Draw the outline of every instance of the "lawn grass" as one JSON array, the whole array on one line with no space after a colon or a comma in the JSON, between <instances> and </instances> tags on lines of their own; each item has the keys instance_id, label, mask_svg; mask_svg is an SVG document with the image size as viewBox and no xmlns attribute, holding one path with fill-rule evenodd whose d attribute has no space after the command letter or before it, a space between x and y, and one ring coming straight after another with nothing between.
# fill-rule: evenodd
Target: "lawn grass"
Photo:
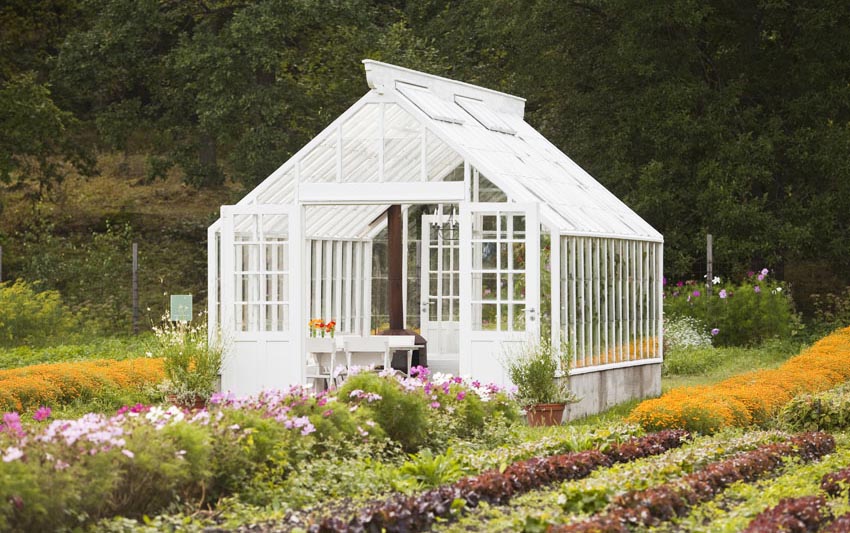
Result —
<instances>
[{"instance_id":1,"label":"lawn grass","mask_svg":"<svg viewBox=\"0 0 850 533\"><path fill-rule=\"evenodd\" d=\"M798 344L771 342L758 347L726 347L683 350L665 354L664 372L662 378L662 393L678 387L702 385L710 385L739 374L755 370L775 368L779 366L791 357L800 353L803 347Z\"/></svg>"},{"instance_id":2,"label":"lawn grass","mask_svg":"<svg viewBox=\"0 0 850 533\"><path fill-rule=\"evenodd\" d=\"M152 334L144 334L133 337L93 337L88 342L64 344L60 343L45 347L20 346L12 348L0 348L0 369L11 369L40 364L79 361L97 359L110 359L121 360L145 356L152 342Z\"/></svg>"}]
</instances>

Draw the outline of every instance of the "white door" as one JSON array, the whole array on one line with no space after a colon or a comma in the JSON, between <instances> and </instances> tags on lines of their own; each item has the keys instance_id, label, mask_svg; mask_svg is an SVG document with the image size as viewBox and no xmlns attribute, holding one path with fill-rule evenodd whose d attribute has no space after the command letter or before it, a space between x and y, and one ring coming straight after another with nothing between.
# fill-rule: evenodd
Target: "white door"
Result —
<instances>
[{"instance_id":1,"label":"white door","mask_svg":"<svg viewBox=\"0 0 850 533\"><path fill-rule=\"evenodd\" d=\"M462 203L460 225L461 305L461 332L460 373L481 380L507 385L509 381L502 364L506 356L521 349L528 340L539 341L540 279L540 243L537 204L499 203Z\"/></svg>"},{"instance_id":2,"label":"white door","mask_svg":"<svg viewBox=\"0 0 850 533\"><path fill-rule=\"evenodd\" d=\"M459 333L459 274L459 221L455 216L443 215L426 215L422 217L422 227L421 296L420 317L421 333L428 343L428 364L434 371L454 373L458 373Z\"/></svg>"},{"instance_id":3,"label":"white door","mask_svg":"<svg viewBox=\"0 0 850 533\"><path fill-rule=\"evenodd\" d=\"M222 206L221 268L222 336L226 351L222 374L222 390L228 390L240 395L252 394L268 388L282 388L292 384L304 382L302 358L298 357L293 335L302 331L293 324L293 296L298 294L292 268L295 263L292 242L301 242L292 238L298 217L293 217L290 206L270 205L253 206Z\"/></svg>"}]
</instances>

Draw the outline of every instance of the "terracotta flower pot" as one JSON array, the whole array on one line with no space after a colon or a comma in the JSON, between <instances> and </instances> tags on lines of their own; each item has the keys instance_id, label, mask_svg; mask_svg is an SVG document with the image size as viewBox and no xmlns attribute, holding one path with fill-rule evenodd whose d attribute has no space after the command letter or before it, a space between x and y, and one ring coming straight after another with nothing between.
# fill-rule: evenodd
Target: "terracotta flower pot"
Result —
<instances>
[{"instance_id":1,"label":"terracotta flower pot","mask_svg":"<svg viewBox=\"0 0 850 533\"><path fill-rule=\"evenodd\" d=\"M206 399L201 396L196 396L192 398L184 399L179 399L175 394L168 394L165 399L170 403L178 407L193 410L199 410L206 407Z\"/></svg>"},{"instance_id":2,"label":"terracotta flower pot","mask_svg":"<svg viewBox=\"0 0 850 533\"><path fill-rule=\"evenodd\" d=\"M562 403L554 403L550 404L536 404L528 407L526 410L527 419L530 426L552 426L561 424L566 405Z\"/></svg>"}]
</instances>

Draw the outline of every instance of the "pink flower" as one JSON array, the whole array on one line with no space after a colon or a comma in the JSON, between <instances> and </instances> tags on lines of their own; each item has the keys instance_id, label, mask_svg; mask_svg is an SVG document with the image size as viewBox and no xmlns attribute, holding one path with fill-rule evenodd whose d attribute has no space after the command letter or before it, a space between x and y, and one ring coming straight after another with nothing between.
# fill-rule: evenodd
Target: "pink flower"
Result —
<instances>
[{"instance_id":1,"label":"pink flower","mask_svg":"<svg viewBox=\"0 0 850 533\"><path fill-rule=\"evenodd\" d=\"M332 408L327 410L323 412L323 417L328 417L332 416L333 412Z\"/></svg>"},{"instance_id":2,"label":"pink flower","mask_svg":"<svg viewBox=\"0 0 850 533\"><path fill-rule=\"evenodd\" d=\"M752 277L756 274L752 271L748 271L747 275L749 276L747 277Z\"/></svg>"},{"instance_id":3,"label":"pink flower","mask_svg":"<svg viewBox=\"0 0 850 533\"><path fill-rule=\"evenodd\" d=\"M720 331L718 328L713 328L711 331L711 335L714 336L718 335Z\"/></svg>"},{"instance_id":4,"label":"pink flower","mask_svg":"<svg viewBox=\"0 0 850 533\"><path fill-rule=\"evenodd\" d=\"M723 299L727 298L727 292L725 289L721 289L721 291L719 292L719 296L722 300Z\"/></svg>"},{"instance_id":5,"label":"pink flower","mask_svg":"<svg viewBox=\"0 0 850 533\"><path fill-rule=\"evenodd\" d=\"M439 408L441 404L437 401L433 401L432 403L431 401L430 407L434 409L438 409Z\"/></svg>"},{"instance_id":6,"label":"pink flower","mask_svg":"<svg viewBox=\"0 0 850 533\"><path fill-rule=\"evenodd\" d=\"M664 287L665 286L667 285L667 279L665 275L662 279L662 283Z\"/></svg>"},{"instance_id":7,"label":"pink flower","mask_svg":"<svg viewBox=\"0 0 850 533\"><path fill-rule=\"evenodd\" d=\"M699 290L694 290L692 294L694 297L698 297L702 295L701 294Z\"/></svg>"},{"instance_id":8,"label":"pink flower","mask_svg":"<svg viewBox=\"0 0 850 533\"><path fill-rule=\"evenodd\" d=\"M677 287L681 287L685 284L681 281L678 281L676 284Z\"/></svg>"},{"instance_id":9,"label":"pink flower","mask_svg":"<svg viewBox=\"0 0 850 533\"><path fill-rule=\"evenodd\" d=\"M123 449L122 451L122 455L123 454L129 458L132 459L134 458L134 452L131 452L133 451L127 449Z\"/></svg>"},{"instance_id":10,"label":"pink flower","mask_svg":"<svg viewBox=\"0 0 850 533\"><path fill-rule=\"evenodd\" d=\"M34 413L33 418L37 421L42 421L50 417L52 412L51 407L42 406Z\"/></svg>"},{"instance_id":11,"label":"pink flower","mask_svg":"<svg viewBox=\"0 0 850 533\"><path fill-rule=\"evenodd\" d=\"M769 272L770 271L766 268L764 268L761 270L761 274L764 276L766 276Z\"/></svg>"},{"instance_id":12,"label":"pink flower","mask_svg":"<svg viewBox=\"0 0 850 533\"><path fill-rule=\"evenodd\" d=\"M460 401L464 400L466 393L466 392L462 390L458 392L456 398Z\"/></svg>"},{"instance_id":13,"label":"pink flower","mask_svg":"<svg viewBox=\"0 0 850 533\"><path fill-rule=\"evenodd\" d=\"M759 281L763 281L765 276L765 275L760 273L757 277L757 278Z\"/></svg>"},{"instance_id":14,"label":"pink flower","mask_svg":"<svg viewBox=\"0 0 850 533\"><path fill-rule=\"evenodd\" d=\"M756 285L754 288L754 292L756 293L760 293L761 291L760 286Z\"/></svg>"}]
</instances>

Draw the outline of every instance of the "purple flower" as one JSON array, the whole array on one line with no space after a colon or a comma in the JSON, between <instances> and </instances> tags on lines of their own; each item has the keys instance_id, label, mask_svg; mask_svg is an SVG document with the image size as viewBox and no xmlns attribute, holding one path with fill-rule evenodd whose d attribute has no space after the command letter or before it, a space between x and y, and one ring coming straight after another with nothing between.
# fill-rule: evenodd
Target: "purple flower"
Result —
<instances>
[{"instance_id":1,"label":"purple flower","mask_svg":"<svg viewBox=\"0 0 850 533\"><path fill-rule=\"evenodd\" d=\"M760 293L761 291L760 286L756 285L754 288L754 292L756 293Z\"/></svg>"},{"instance_id":2,"label":"purple flower","mask_svg":"<svg viewBox=\"0 0 850 533\"><path fill-rule=\"evenodd\" d=\"M766 268L764 268L761 270L761 274L764 276L766 276L769 272L770 271Z\"/></svg>"},{"instance_id":3,"label":"purple flower","mask_svg":"<svg viewBox=\"0 0 850 533\"><path fill-rule=\"evenodd\" d=\"M52 412L51 407L42 406L34 413L33 418L37 421L42 421L50 417Z\"/></svg>"},{"instance_id":4,"label":"purple flower","mask_svg":"<svg viewBox=\"0 0 850 533\"><path fill-rule=\"evenodd\" d=\"M721 289L719 293L719 297L722 299L728 298L727 297L727 293L725 289Z\"/></svg>"},{"instance_id":5,"label":"purple flower","mask_svg":"<svg viewBox=\"0 0 850 533\"><path fill-rule=\"evenodd\" d=\"M747 275L749 276L747 277L753 277L755 273L752 271L748 271Z\"/></svg>"},{"instance_id":6,"label":"purple flower","mask_svg":"<svg viewBox=\"0 0 850 533\"><path fill-rule=\"evenodd\" d=\"M713 328L711 331L711 335L714 336L718 335L720 331L718 328Z\"/></svg>"},{"instance_id":7,"label":"purple flower","mask_svg":"<svg viewBox=\"0 0 850 533\"><path fill-rule=\"evenodd\" d=\"M462 390L457 393L457 400L461 401L465 399L466 393L466 392Z\"/></svg>"},{"instance_id":8,"label":"purple flower","mask_svg":"<svg viewBox=\"0 0 850 533\"><path fill-rule=\"evenodd\" d=\"M662 282L663 286L666 286L667 284L667 280L666 276L662 278Z\"/></svg>"},{"instance_id":9,"label":"purple flower","mask_svg":"<svg viewBox=\"0 0 850 533\"><path fill-rule=\"evenodd\" d=\"M757 277L758 280L760 281L764 280L764 274L759 274Z\"/></svg>"},{"instance_id":10,"label":"purple flower","mask_svg":"<svg viewBox=\"0 0 850 533\"><path fill-rule=\"evenodd\" d=\"M677 287L681 287L685 284L681 281L678 281L676 285Z\"/></svg>"},{"instance_id":11,"label":"purple flower","mask_svg":"<svg viewBox=\"0 0 850 533\"><path fill-rule=\"evenodd\" d=\"M699 290L694 290L692 294L694 297L698 297L702 295L701 294Z\"/></svg>"}]
</instances>

